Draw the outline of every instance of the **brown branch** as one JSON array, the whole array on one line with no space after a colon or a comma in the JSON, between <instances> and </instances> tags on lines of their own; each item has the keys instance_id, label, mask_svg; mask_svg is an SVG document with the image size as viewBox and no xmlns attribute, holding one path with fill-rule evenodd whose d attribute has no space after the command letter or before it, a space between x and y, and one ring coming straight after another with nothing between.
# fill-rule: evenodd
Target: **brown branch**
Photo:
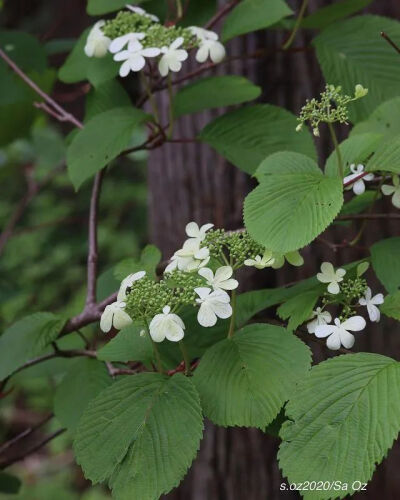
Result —
<instances>
[{"instance_id":1,"label":"brown branch","mask_svg":"<svg viewBox=\"0 0 400 500\"><path fill-rule=\"evenodd\" d=\"M400 54L400 48L386 33L382 31L381 34L382 37L388 42L390 46L392 46L396 52Z\"/></svg>"},{"instance_id":2,"label":"brown branch","mask_svg":"<svg viewBox=\"0 0 400 500\"><path fill-rule=\"evenodd\" d=\"M223 7L216 13L214 17L212 17L204 27L206 29L210 29L216 25L219 21L219 20L230 12L239 2L239 0L233 0L227 4Z\"/></svg>"},{"instance_id":3,"label":"brown branch","mask_svg":"<svg viewBox=\"0 0 400 500\"><path fill-rule=\"evenodd\" d=\"M7 441L0 446L0 455L4 453L7 449L11 447L22 439L30 435L36 431L38 429L44 425L53 418L54 414L52 413L46 417L36 424L26 429L22 432L16 436Z\"/></svg>"}]
</instances>

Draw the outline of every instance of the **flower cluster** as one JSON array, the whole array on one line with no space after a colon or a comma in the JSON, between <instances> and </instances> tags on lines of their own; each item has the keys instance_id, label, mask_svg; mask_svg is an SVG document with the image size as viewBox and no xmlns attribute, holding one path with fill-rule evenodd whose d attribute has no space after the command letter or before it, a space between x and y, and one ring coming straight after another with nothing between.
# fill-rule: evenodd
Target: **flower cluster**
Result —
<instances>
[{"instance_id":1,"label":"flower cluster","mask_svg":"<svg viewBox=\"0 0 400 500\"><path fill-rule=\"evenodd\" d=\"M220 42L216 33L196 26L185 28L173 26L164 26L160 23L158 18L139 7L127 5L128 11L120 11L114 19L107 21L101 20L94 25L88 36L84 51L88 57L104 57L109 51L113 56L114 60L122 63L119 71L120 77L125 77L131 72L139 72L144 68L146 61L157 58L159 74L163 77L167 76L170 72L180 72L183 62L188 58L189 50L196 49L196 60L200 63L204 63L209 57L213 63L220 63L225 57L225 48Z\"/></svg>"},{"instance_id":2,"label":"flower cluster","mask_svg":"<svg viewBox=\"0 0 400 500\"><path fill-rule=\"evenodd\" d=\"M353 278L345 278L347 271L340 268L336 270L330 262L324 262L321 266L321 272L317 274L318 281L327 285L327 292L322 299L322 307L318 307L313 311L307 326L308 333L314 334L319 338L327 338L327 348L337 350L342 346L348 349L354 345L355 338L352 332L362 331L366 325L365 319L355 312L361 306L366 307L370 322L378 322L380 318L380 312L377 306L384 302L384 296L380 293L374 296L366 281L360 276L365 270L361 271L361 266L357 270L357 276ZM324 308L329 305L342 305L342 313L332 321L332 314Z\"/></svg>"},{"instance_id":3,"label":"flower cluster","mask_svg":"<svg viewBox=\"0 0 400 500\"><path fill-rule=\"evenodd\" d=\"M359 84L355 86L354 96L343 95L341 86L336 87L330 84L327 84L324 91L320 95L320 100L314 98L307 100L305 105L302 107L298 121L300 122L296 129L297 131L301 130L305 122L309 121L313 130L314 136L319 136L319 125L321 122L326 123L333 123L338 122L347 124L349 118L348 111L348 104L365 96L369 91Z\"/></svg>"}]
</instances>

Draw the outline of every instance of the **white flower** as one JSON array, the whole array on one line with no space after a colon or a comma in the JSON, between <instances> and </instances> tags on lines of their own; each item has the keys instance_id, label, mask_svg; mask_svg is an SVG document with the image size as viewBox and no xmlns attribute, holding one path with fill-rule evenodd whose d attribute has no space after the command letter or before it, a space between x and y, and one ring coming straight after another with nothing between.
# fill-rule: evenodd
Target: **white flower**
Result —
<instances>
[{"instance_id":1,"label":"white flower","mask_svg":"<svg viewBox=\"0 0 400 500\"><path fill-rule=\"evenodd\" d=\"M131 288L134 282L144 277L146 273L145 271L139 271L139 272L131 274L124 279L121 283L119 291L117 296L117 300L118 302L122 301L126 299L126 292L128 288Z\"/></svg>"},{"instance_id":2,"label":"white flower","mask_svg":"<svg viewBox=\"0 0 400 500\"><path fill-rule=\"evenodd\" d=\"M98 57L96 58L104 57L107 53L111 40L109 37L105 36L101 29L101 27L105 25L105 20L100 20L94 25L89 33L84 50L85 54L89 57Z\"/></svg>"},{"instance_id":3,"label":"white flower","mask_svg":"<svg viewBox=\"0 0 400 500\"><path fill-rule=\"evenodd\" d=\"M244 261L244 265L254 267L258 269L263 269L267 267L272 267L273 263L274 265L275 260L272 255L272 251L266 250L261 258L260 254L256 256L255 259L247 259Z\"/></svg>"},{"instance_id":4,"label":"white flower","mask_svg":"<svg viewBox=\"0 0 400 500\"><path fill-rule=\"evenodd\" d=\"M207 268L201 268L197 273L206 279L207 285L211 286L215 290L233 290L237 288L239 284L237 280L232 278L233 270L231 266L222 266L216 270L215 275L211 269Z\"/></svg>"},{"instance_id":5,"label":"white flower","mask_svg":"<svg viewBox=\"0 0 400 500\"><path fill-rule=\"evenodd\" d=\"M221 62L225 58L226 52L225 48L222 43L217 40L202 40L200 44L199 48L196 54L196 59L198 63L203 63L208 59L206 58L210 58L212 62L217 63Z\"/></svg>"},{"instance_id":6,"label":"white flower","mask_svg":"<svg viewBox=\"0 0 400 500\"><path fill-rule=\"evenodd\" d=\"M148 13L143 9L137 6L133 6L128 4L125 7L133 12L148 18L155 22L159 22L159 18L156 16L152 14Z\"/></svg>"},{"instance_id":7,"label":"white flower","mask_svg":"<svg viewBox=\"0 0 400 500\"><path fill-rule=\"evenodd\" d=\"M133 46L132 50L128 49L115 54L114 59L116 61L124 61L120 68L119 73L122 78L128 75L130 71L137 72L141 70L145 65L145 57L157 57L160 53L160 49L156 48L143 48L139 41L137 45Z\"/></svg>"},{"instance_id":8,"label":"white flower","mask_svg":"<svg viewBox=\"0 0 400 500\"><path fill-rule=\"evenodd\" d=\"M393 186L389 185L383 185L381 189L384 195L392 195L393 193L392 199L392 203L395 207L400 209L400 180L398 175L394 175L392 179L393 183Z\"/></svg>"},{"instance_id":9,"label":"white flower","mask_svg":"<svg viewBox=\"0 0 400 500\"><path fill-rule=\"evenodd\" d=\"M132 323L132 319L124 310L126 303L117 301L105 307L100 320L100 327L102 331L106 333L110 331L112 327L113 327L119 330L127 326Z\"/></svg>"},{"instance_id":10,"label":"white flower","mask_svg":"<svg viewBox=\"0 0 400 500\"><path fill-rule=\"evenodd\" d=\"M346 349L350 349L354 345L355 339L353 335L348 331L360 331L364 329L366 325L366 322L364 318L360 316L354 316L341 323L337 317L334 321L335 325L320 325L315 328L315 335L319 338L323 338L328 337L327 342L327 347L332 350L338 350L342 344Z\"/></svg>"},{"instance_id":11,"label":"white flower","mask_svg":"<svg viewBox=\"0 0 400 500\"><path fill-rule=\"evenodd\" d=\"M353 189L353 191L357 196L365 192L365 181L370 181L374 179L374 174L370 173L355 181L352 185L347 187L346 189ZM343 183L346 184L350 182L358 177L364 173L364 165L360 164L356 165L351 163L350 168L351 174L343 179Z\"/></svg>"},{"instance_id":12,"label":"white flower","mask_svg":"<svg viewBox=\"0 0 400 500\"><path fill-rule=\"evenodd\" d=\"M163 55L160 60L158 66L160 74L164 77L168 75L169 71L175 72L179 72L182 67L182 61L185 61L188 57L188 52L183 49L178 49L184 42L184 37L179 37L168 47L165 46L161 48L161 52Z\"/></svg>"},{"instance_id":13,"label":"white flower","mask_svg":"<svg viewBox=\"0 0 400 500\"><path fill-rule=\"evenodd\" d=\"M111 42L108 50L114 54L120 52L128 43L128 50L133 51L137 49L141 49L142 45L139 41L145 38L145 33L129 33L116 38Z\"/></svg>"},{"instance_id":14,"label":"white flower","mask_svg":"<svg viewBox=\"0 0 400 500\"><path fill-rule=\"evenodd\" d=\"M333 294L337 294L340 292L340 288L339 284L343 279L344 275L347 274L345 270L340 268L335 271L335 270L332 264L328 262L324 262L321 266L321 273L317 273L317 278L320 282L325 283L329 283L327 289L329 293Z\"/></svg>"},{"instance_id":15,"label":"white flower","mask_svg":"<svg viewBox=\"0 0 400 500\"><path fill-rule=\"evenodd\" d=\"M199 324L205 327L211 327L215 325L218 317L222 319L228 319L232 314L232 308L230 304L230 297L224 290L217 290L213 291L209 288L205 287L194 288L199 297L196 301L200 306L197 317Z\"/></svg>"},{"instance_id":16,"label":"white flower","mask_svg":"<svg viewBox=\"0 0 400 500\"><path fill-rule=\"evenodd\" d=\"M186 240L182 248L176 251L170 260L172 260L165 269L165 273L169 273L176 269L189 272L200 268L206 266L210 259L209 251L207 247L200 248L200 242L195 239L196 238Z\"/></svg>"},{"instance_id":17,"label":"white flower","mask_svg":"<svg viewBox=\"0 0 400 500\"><path fill-rule=\"evenodd\" d=\"M166 338L171 341L176 342L180 341L184 336L184 332L185 326L181 318L177 315L170 312L171 310L170 306L164 306L162 314L155 315L150 323L149 330L151 336L154 342L162 342Z\"/></svg>"},{"instance_id":18,"label":"white flower","mask_svg":"<svg viewBox=\"0 0 400 500\"><path fill-rule=\"evenodd\" d=\"M191 222L187 224L185 229L186 233L190 238L190 239L194 239L200 242L204 240L206 236L206 232L214 226L214 224L210 223L204 224L200 228L196 222Z\"/></svg>"},{"instance_id":19,"label":"white flower","mask_svg":"<svg viewBox=\"0 0 400 500\"><path fill-rule=\"evenodd\" d=\"M219 38L218 34L213 31L209 30L199 27L195 26L188 27L188 28L192 33L192 34L201 40L212 40L216 41Z\"/></svg>"},{"instance_id":20,"label":"white flower","mask_svg":"<svg viewBox=\"0 0 400 500\"><path fill-rule=\"evenodd\" d=\"M274 269L278 269L284 266L285 258L288 262L290 264L297 267L304 265L304 259L298 251L294 251L284 254L279 254L275 252L272 253L272 257L274 258L274 262L271 267Z\"/></svg>"},{"instance_id":21,"label":"white flower","mask_svg":"<svg viewBox=\"0 0 400 500\"><path fill-rule=\"evenodd\" d=\"M384 300L383 294L380 293L372 297L372 292L369 286L366 290L364 297L359 299L359 304L367 307L369 317L372 322L379 322L380 318L380 311L377 305L383 304Z\"/></svg>"},{"instance_id":22,"label":"white flower","mask_svg":"<svg viewBox=\"0 0 400 500\"><path fill-rule=\"evenodd\" d=\"M323 311L320 307L317 307L316 310L312 312L311 318L315 318L307 324L307 329L309 333L315 333L316 326L325 325L331 322L332 320L331 314L327 311Z\"/></svg>"}]
</instances>

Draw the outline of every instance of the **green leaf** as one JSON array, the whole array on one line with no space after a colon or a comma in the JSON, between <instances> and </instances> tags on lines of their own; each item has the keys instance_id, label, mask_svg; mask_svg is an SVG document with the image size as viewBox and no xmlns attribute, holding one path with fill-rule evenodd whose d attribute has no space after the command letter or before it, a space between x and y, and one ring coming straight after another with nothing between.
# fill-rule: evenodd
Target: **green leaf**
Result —
<instances>
[{"instance_id":1,"label":"green leaf","mask_svg":"<svg viewBox=\"0 0 400 500\"><path fill-rule=\"evenodd\" d=\"M390 294L385 297L384 302L380 307L381 312L387 316L396 320L400 321L400 291L397 291L391 294Z\"/></svg>"},{"instance_id":2,"label":"green leaf","mask_svg":"<svg viewBox=\"0 0 400 500\"><path fill-rule=\"evenodd\" d=\"M100 392L111 384L112 380L107 371L105 364L93 359L87 358L83 358L75 361L57 388L55 393L54 402L54 412L60 423L71 431L75 430L78 424L79 420L90 400L97 396Z\"/></svg>"},{"instance_id":3,"label":"green leaf","mask_svg":"<svg viewBox=\"0 0 400 500\"><path fill-rule=\"evenodd\" d=\"M354 492L353 485L354 481L364 483L370 480L376 466L384 457L396 438L400 428L400 364L394 360L377 354L361 353L336 357L313 367L308 377L300 384L287 405L285 411L289 420L283 424L280 435L283 440L281 444L278 456L281 469L291 483L310 481L336 481L349 486L347 491L328 490L303 492L306 500L320 500L346 497Z\"/></svg>"},{"instance_id":4,"label":"green leaf","mask_svg":"<svg viewBox=\"0 0 400 500\"><path fill-rule=\"evenodd\" d=\"M222 29L222 40L225 42L234 37L254 31L266 28L276 23L282 19L292 14L292 10L288 6L284 0L270 0L267 2L264 0L242 0L232 11L227 17Z\"/></svg>"},{"instance_id":5,"label":"green leaf","mask_svg":"<svg viewBox=\"0 0 400 500\"><path fill-rule=\"evenodd\" d=\"M368 208L369 208L374 201L380 199L381 195L376 196L376 191L366 191L360 195L355 196L343 205L342 209L339 216L356 214L364 212ZM336 221L337 224L346 224L351 223L346 221Z\"/></svg>"},{"instance_id":6,"label":"green leaf","mask_svg":"<svg viewBox=\"0 0 400 500\"><path fill-rule=\"evenodd\" d=\"M122 330L104 346L98 350L98 359L105 361L121 361L119 362L136 361L141 362L148 366L151 365L153 358L152 344L149 335L140 336L140 333L143 327L131 325Z\"/></svg>"},{"instance_id":7,"label":"green leaf","mask_svg":"<svg viewBox=\"0 0 400 500\"><path fill-rule=\"evenodd\" d=\"M149 115L138 109L131 107L125 107L123 108L116 108L97 115L88 122L83 129L78 132L74 137L67 151L67 163L69 176L75 188L78 189L84 181L90 178L119 155L125 149L130 145L134 129L149 119Z\"/></svg>"},{"instance_id":8,"label":"green leaf","mask_svg":"<svg viewBox=\"0 0 400 500\"><path fill-rule=\"evenodd\" d=\"M321 8L304 18L301 24L302 27L308 29L322 29L337 21L345 18L369 5L373 0L339 0L334 3Z\"/></svg>"},{"instance_id":9,"label":"green leaf","mask_svg":"<svg viewBox=\"0 0 400 500\"><path fill-rule=\"evenodd\" d=\"M92 16L96 16L124 9L127 3L126 0L88 0L87 7L87 13ZM135 5L138 5L144 2L146 0L135 0Z\"/></svg>"},{"instance_id":10,"label":"green leaf","mask_svg":"<svg viewBox=\"0 0 400 500\"><path fill-rule=\"evenodd\" d=\"M116 265L114 269L114 276L120 281L129 275L136 272L144 270L151 277L155 278L157 268L161 260L162 255L160 250L154 245L149 244L143 249L141 254L140 259L127 258Z\"/></svg>"},{"instance_id":11,"label":"green leaf","mask_svg":"<svg viewBox=\"0 0 400 500\"><path fill-rule=\"evenodd\" d=\"M15 476L9 474L5 472L1 471L0 474L0 493L3 494L11 495L16 494L19 492L21 485L21 481Z\"/></svg>"},{"instance_id":12,"label":"green leaf","mask_svg":"<svg viewBox=\"0 0 400 500\"><path fill-rule=\"evenodd\" d=\"M373 245L370 250L371 252L371 260L373 268L378 278L389 293L394 293L400 288L400 237L394 237L379 241Z\"/></svg>"},{"instance_id":13,"label":"green leaf","mask_svg":"<svg viewBox=\"0 0 400 500\"><path fill-rule=\"evenodd\" d=\"M107 54L104 58L87 57L84 51L84 48L88 34L91 28L87 28L82 34L59 71L59 79L65 83L75 83L85 80L89 80L95 87L107 81L112 79L118 74L119 64L114 61L111 54Z\"/></svg>"},{"instance_id":14,"label":"green leaf","mask_svg":"<svg viewBox=\"0 0 400 500\"><path fill-rule=\"evenodd\" d=\"M396 97L380 104L366 120L356 124L356 125L351 132L351 137L357 134L372 133L381 134L388 137L400 135L400 97Z\"/></svg>"},{"instance_id":15,"label":"green leaf","mask_svg":"<svg viewBox=\"0 0 400 500\"><path fill-rule=\"evenodd\" d=\"M371 112L382 102L399 94L400 74L399 56L396 52L380 35L381 31L385 31L395 43L400 44L400 23L395 20L377 16L363 15L336 23L330 26L314 39L318 59L326 81L335 85L341 85L347 94L354 94L355 84L361 84L369 90L367 96L349 105L351 120L355 122L366 119Z\"/></svg>"},{"instance_id":16,"label":"green leaf","mask_svg":"<svg viewBox=\"0 0 400 500\"><path fill-rule=\"evenodd\" d=\"M46 70L47 64L47 57L44 49L38 40L28 33L20 31L12 31L0 30L0 45L9 57L22 69L26 72L34 71L40 73ZM2 60L0 60L0 66L6 66L6 63Z\"/></svg>"},{"instance_id":17,"label":"green leaf","mask_svg":"<svg viewBox=\"0 0 400 500\"><path fill-rule=\"evenodd\" d=\"M261 93L261 89L243 76L217 76L201 79L180 89L173 99L174 115L177 117L184 115L193 113L207 109L222 107L238 104L256 99Z\"/></svg>"},{"instance_id":18,"label":"green leaf","mask_svg":"<svg viewBox=\"0 0 400 500\"><path fill-rule=\"evenodd\" d=\"M64 324L65 320L51 313L43 312L39 312L26 317L18 321L8 328L0 337L0 380L4 379L29 360L43 354L43 352L57 337Z\"/></svg>"},{"instance_id":19,"label":"green leaf","mask_svg":"<svg viewBox=\"0 0 400 500\"><path fill-rule=\"evenodd\" d=\"M345 175L349 170L349 166L352 164L365 164L366 160L375 152L382 140L382 134L376 133L366 133L352 136L340 143L339 147L341 154L343 163L345 170ZM325 174L329 176L338 176L338 161L336 152L334 149L327 160L325 167Z\"/></svg>"},{"instance_id":20,"label":"green leaf","mask_svg":"<svg viewBox=\"0 0 400 500\"><path fill-rule=\"evenodd\" d=\"M220 341L208 350L202 358L193 378L200 395L204 414L217 425L228 426L251 426L263 429L274 420L283 405L293 393L297 381L305 376L310 366L311 357L308 347L291 333L281 327L265 324L251 324L235 334L233 338Z\"/></svg>"},{"instance_id":21,"label":"green leaf","mask_svg":"<svg viewBox=\"0 0 400 500\"><path fill-rule=\"evenodd\" d=\"M195 1L188 2L185 6L185 13L182 19L179 23L180 26L201 26L207 23L210 19L216 13L217 7L217 0L201 0L201 2ZM154 13L151 8L146 8L149 12Z\"/></svg>"},{"instance_id":22,"label":"green leaf","mask_svg":"<svg viewBox=\"0 0 400 500\"><path fill-rule=\"evenodd\" d=\"M209 144L234 165L249 174L253 174L261 162L267 156L275 152L285 150L298 152L316 159L316 152L312 137L305 128L300 132L296 132L297 118L283 108L266 104L259 104L232 111L218 118L206 126L200 133L200 139Z\"/></svg>"},{"instance_id":23,"label":"green leaf","mask_svg":"<svg viewBox=\"0 0 400 500\"><path fill-rule=\"evenodd\" d=\"M367 166L367 171L384 171L391 172L396 174L400 174L400 135L395 138L391 138L385 141L381 141L381 142L375 153L372 157Z\"/></svg>"},{"instance_id":24,"label":"green leaf","mask_svg":"<svg viewBox=\"0 0 400 500\"><path fill-rule=\"evenodd\" d=\"M284 253L304 247L325 230L337 215L343 203L342 181L338 178L325 176L313 160L301 154L289 152L282 152L271 155L262 163L257 171L257 177L261 180L261 184L246 197L244 207L244 217L245 225L250 234L257 242L274 251Z\"/></svg>"},{"instance_id":25,"label":"green leaf","mask_svg":"<svg viewBox=\"0 0 400 500\"><path fill-rule=\"evenodd\" d=\"M85 121L87 121L94 117L94 116L109 110L120 107L128 107L132 105L131 101L128 94L119 82L115 80L110 80L103 83L96 88L92 88L87 96L86 105Z\"/></svg>"},{"instance_id":26,"label":"green leaf","mask_svg":"<svg viewBox=\"0 0 400 500\"><path fill-rule=\"evenodd\" d=\"M284 320L290 319L287 326L288 331L293 331L300 325L309 319L320 294L318 290L314 290L300 294L291 298L285 302L277 309L277 313L280 318Z\"/></svg>"},{"instance_id":27,"label":"green leaf","mask_svg":"<svg viewBox=\"0 0 400 500\"><path fill-rule=\"evenodd\" d=\"M189 467L197 452L202 434L203 425L199 398L192 380L180 374L170 377L154 373L144 373L124 378L103 391L90 402L79 423L74 443L74 448L77 461L82 467L87 478L91 479L94 483L108 480L115 497L122 500L136 498L143 500L153 500L177 486Z\"/></svg>"}]
</instances>

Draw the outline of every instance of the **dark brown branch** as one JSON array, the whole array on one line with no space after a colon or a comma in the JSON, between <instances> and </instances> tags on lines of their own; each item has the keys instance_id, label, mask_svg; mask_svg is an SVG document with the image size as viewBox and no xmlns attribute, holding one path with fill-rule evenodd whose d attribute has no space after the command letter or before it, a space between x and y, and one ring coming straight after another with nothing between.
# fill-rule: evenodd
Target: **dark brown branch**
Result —
<instances>
[{"instance_id":1,"label":"dark brown branch","mask_svg":"<svg viewBox=\"0 0 400 500\"><path fill-rule=\"evenodd\" d=\"M210 21L203 27L206 29L210 29L216 25L219 21L219 20L230 12L239 2L239 0L233 0L227 4L220 9Z\"/></svg>"},{"instance_id":2,"label":"dark brown branch","mask_svg":"<svg viewBox=\"0 0 400 500\"><path fill-rule=\"evenodd\" d=\"M54 414L52 413L36 424L26 429L22 432L16 436L7 441L0 446L0 455L4 453L7 449L11 447L22 439L32 434L38 429L44 425L53 418Z\"/></svg>"},{"instance_id":3,"label":"dark brown branch","mask_svg":"<svg viewBox=\"0 0 400 500\"><path fill-rule=\"evenodd\" d=\"M396 52L400 54L400 48L386 33L382 31L381 34L381 35L389 44Z\"/></svg>"}]
</instances>

